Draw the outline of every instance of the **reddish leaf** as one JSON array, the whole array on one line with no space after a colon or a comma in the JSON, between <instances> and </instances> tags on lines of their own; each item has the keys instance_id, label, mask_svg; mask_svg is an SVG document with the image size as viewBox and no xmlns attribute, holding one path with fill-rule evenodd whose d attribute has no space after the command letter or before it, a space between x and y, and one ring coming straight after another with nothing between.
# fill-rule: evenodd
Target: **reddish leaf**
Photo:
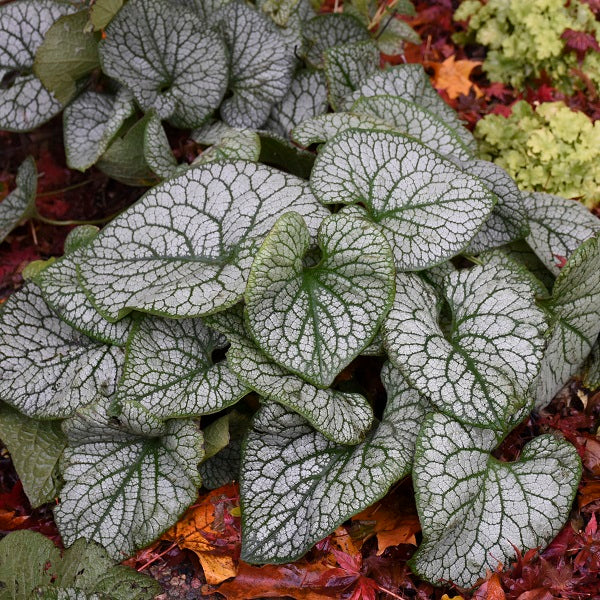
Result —
<instances>
[{"instance_id":1,"label":"reddish leaf","mask_svg":"<svg viewBox=\"0 0 600 600\"><path fill-rule=\"evenodd\" d=\"M579 62L582 62L586 52L590 49L600 52L600 46L594 36L588 33L567 28L561 36L561 39L565 40L565 45L567 49L575 51Z\"/></svg>"}]
</instances>

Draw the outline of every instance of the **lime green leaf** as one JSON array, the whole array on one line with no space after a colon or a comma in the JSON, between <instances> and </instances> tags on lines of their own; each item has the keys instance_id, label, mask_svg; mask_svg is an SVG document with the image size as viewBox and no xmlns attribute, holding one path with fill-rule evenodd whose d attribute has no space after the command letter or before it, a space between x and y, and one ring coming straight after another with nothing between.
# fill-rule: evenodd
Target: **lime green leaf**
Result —
<instances>
[{"instance_id":1,"label":"lime green leaf","mask_svg":"<svg viewBox=\"0 0 600 600\"><path fill-rule=\"evenodd\" d=\"M347 99L347 106L351 106L355 101L362 97L366 97L384 95L397 96L414 103L428 110L437 116L455 131L464 144L474 152L477 152L477 145L472 134L464 127L464 123L460 120L454 110L445 103L432 86L421 64L403 64L381 71L377 72L370 77L353 93Z\"/></svg>"},{"instance_id":2,"label":"lime green leaf","mask_svg":"<svg viewBox=\"0 0 600 600\"><path fill-rule=\"evenodd\" d=\"M234 0L219 11L220 28L224 36L231 55L230 60L231 77L228 85L233 95L224 101L220 109L221 118L230 126L258 128L264 125L273 106L284 98L290 86L295 60L293 51L285 45L285 40L271 21L256 8L240 1Z\"/></svg>"},{"instance_id":3,"label":"lime green leaf","mask_svg":"<svg viewBox=\"0 0 600 600\"><path fill-rule=\"evenodd\" d=\"M289 136L292 129L297 125L307 119L326 112L328 104L326 83L323 73L318 71L303 70L298 72L293 78L290 88L282 100L273 107L265 128L285 137Z\"/></svg>"},{"instance_id":4,"label":"lime green leaf","mask_svg":"<svg viewBox=\"0 0 600 600\"><path fill-rule=\"evenodd\" d=\"M264 0L260 6L263 12L270 16L276 24L282 27L285 27L297 6L300 0Z\"/></svg>"},{"instance_id":5,"label":"lime green leaf","mask_svg":"<svg viewBox=\"0 0 600 600\"><path fill-rule=\"evenodd\" d=\"M523 197L529 217L530 234L527 238L527 242L543 263L556 277L559 273L561 265L580 244L600 231L600 220L592 214L579 202L543 193L524 193Z\"/></svg>"},{"instance_id":6,"label":"lime green leaf","mask_svg":"<svg viewBox=\"0 0 600 600\"><path fill-rule=\"evenodd\" d=\"M320 389L286 370L269 359L250 339L244 327L241 311L236 308L214 315L209 320L210 325L224 333L231 345L227 353L227 364L237 377L260 395L281 404L303 416L311 425L329 439L341 444L356 444L363 439L372 422L373 416L371 407L363 396L353 393L345 393L329 389Z\"/></svg>"},{"instance_id":7,"label":"lime green leaf","mask_svg":"<svg viewBox=\"0 0 600 600\"><path fill-rule=\"evenodd\" d=\"M302 32L307 44L307 58L310 64L318 68L322 68L324 63L324 52L329 48L351 42L369 40L370 36L365 26L355 17L347 14L337 13L317 15L310 20L302 27Z\"/></svg>"},{"instance_id":8,"label":"lime green leaf","mask_svg":"<svg viewBox=\"0 0 600 600\"><path fill-rule=\"evenodd\" d=\"M404 54L404 46L405 40L414 44L421 44L421 39L417 32L406 22L397 18L392 17L391 20L384 19L376 38L378 49L384 54L391 56L400 55Z\"/></svg>"},{"instance_id":9,"label":"lime green leaf","mask_svg":"<svg viewBox=\"0 0 600 600\"><path fill-rule=\"evenodd\" d=\"M92 226L75 228L69 235L65 242L65 255L50 265L32 278L39 287L44 300L53 311L65 322L85 335L105 343L121 346L125 346L132 324L132 318L128 316L115 323L109 322L100 315L84 292L79 281L77 270L86 248L98 234L98 229Z\"/></svg>"},{"instance_id":10,"label":"lime green leaf","mask_svg":"<svg viewBox=\"0 0 600 600\"><path fill-rule=\"evenodd\" d=\"M304 121L295 127L292 132L292 139L301 146L307 147L315 143L323 143L328 141L337 135L349 129L362 129L388 131L392 129L389 124L381 119L361 114L356 114L340 112L321 115L311 119Z\"/></svg>"},{"instance_id":11,"label":"lime green leaf","mask_svg":"<svg viewBox=\"0 0 600 600\"><path fill-rule=\"evenodd\" d=\"M39 533L25 530L10 533L0 541L0 581L3 585L0 596L4 600L30 600L34 598L69 600L105 599L110 600L152 600L161 588L155 580L128 567L114 564L102 547L81 539L77 541L61 555L59 551L49 539Z\"/></svg>"},{"instance_id":12,"label":"lime green leaf","mask_svg":"<svg viewBox=\"0 0 600 600\"><path fill-rule=\"evenodd\" d=\"M495 196L476 178L462 171L451 162L414 139L396 133L352 130L341 134L326 144L317 158L311 176L311 189L324 204L342 203L347 204L361 203L366 206L371 220L380 226L392 248L398 269L417 270L438 264L462 251L490 215L495 202Z\"/></svg>"},{"instance_id":13,"label":"lime green leaf","mask_svg":"<svg viewBox=\"0 0 600 600\"><path fill-rule=\"evenodd\" d=\"M176 417L194 417L219 411L236 402L249 391L229 370L224 362L213 364L211 356L214 350L225 347L227 343L225 338L209 329L200 319L173 320L142 316L134 326L128 342L122 378L119 383L116 399L120 405L122 417L132 429L146 434L162 427L164 420Z\"/></svg>"},{"instance_id":14,"label":"lime green leaf","mask_svg":"<svg viewBox=\"0 0 600 600\"><path fill-rule=\"evenodd\" d=\"M143 149L144 159L152 171L162 178L168 178L175 174L177 167L177 161L174 156L160 119L156 114L152 113L148 121L144 134L144 142Z\"/></svg>"},{"instance_id":15,"label":"lime green leaf","mask_svg":"<svg viewBox=\"0 0 600 600\"><path fill-rule=\"evenodd\" d=\"M536 396L536 407L542 407L549 403L554 396L573 374L577 373L590 352L600 332L600 233L582 244L573 254L561 271L554 285L552 297L546 306L551 316L550 338L542 364Z\"/></svg>"},{"instance_id":16,"label":"lime green leaf","mask_svg":"<svg viewBox=\"0 0 600 600\"><path fill-rule=\"evenodd\" d=\"M21 222L30 217L35 211L35 202L37 187L37 172L35 160L30 155L19 167L16 177L16 188L0 202L0 242L4 240L9 233Z\"/></svg>"},{"instance_id":17,"label":"lime green leaf","mask_svg":"<svg viewBox=\"0 0 600 600\"><path fill-rule=\"evenodd\" d=\"M333 215L323 220L317 238L323 256L318 263L307 265L311 243L309 231L301 217L295 213L287 213L278 220L255 257L246 287L245 298L250 332L262 350L280 365L320 387L330 386L336 375L346 366L370 343L382 322L394 298L394 265L391 251L382 233L365 219L356 219L343 215Z\"/></svg>"},{"instance_id":18,"label":"lime green leaf","mask_svg":"<svg viewBox=\"0 0 600 600\"><path fill-rule=\"evenodd\" d=\"M518 551L547 546L566 522L581 474L581 463L575 448L567 442L550 435L539 436L526 445L516 463L499 462L491 454L500 440L495 432L477 427L467 427L439 413L427 416L418 436L413 471L413 480L424 540L411 560L411 567L421 577L434 583L449 581L464 588L473 586L478 579L501 564L509 564Z\"/></svg>"},{"instance_id":19,"label":"lime green leaf","mask_svg":"<svg viewBox=\"0 0 600 600\"><path fill-rule=\"evenodd\" d=\"M121 8L123 6L124 0L95 0L90 9L89 18L94 30L98 31L106 28L111 21Z\"/></svg>"},{"instance_id":20,"label":"lime green leaf","mask_svg":"<svg viewBox=\"0 0 600 600\"><path fill-rule=\"evenodd\" d=\"M107 27L106 38L100 43L100 57L103 71L131 90L144 111L154 109L160 118L168 120L176 127L189 128L199 126L218 107L225 93L228 75L227 52L221 37L208 28L195 13L173 4L166 0L129 0Z\"/></svg>"},{"instance_id":21,"label":"lime green leaf","mask_svg":"<svg viewBox=\"0 0 600 600\"><path fill-rule=\"evenodd\" d=\"M379 52L372 39L363 41L337 45L324 51L324 67L329 93L329 100L332 106L336 111L344 107L344 98L356 90L362 82L379 68Z\"/></svg>"},{"instance_id":22,"label":"lime green leaf","mask_svg":"<svg viewBox=\"0 0 600 600\"><path fill-rule=\"evenodd\" d=\"M449 126L438 116L415 103L397 96L380 95L361 98L354 103L350 109L352 113L374 117L389 124L393 129L413 137L443 155L467 161L473 158L473 152L459 137L456 131Z\"/></svg>"},{"instance_id":23,"label":"lime green leaf","mask_svg":"<svg viewBox=\"0 0 600 600\"><path fill-rule=\"evenodd\" d=\"M20 0L0 6L0 77L5 81L0 92L0 129L11 131L28 131L34 129L59 113L63 107L32 72L36 50L40 47L46 33L59 17L74 12L75 8L72 4L59 2L52 0Z\"/></svg>"},{"instance_id":24,"label":"lime green leaf","mask_svg":"<svg viewBox=\"0 0 600 600\"><path fill-rule=\"evenodd\" d=\"M11 295L0 311L0 369L3 375L0 381L0 397L28 416L43 418L56 418L68 416L80 407L89 403L100 394L108 396L114 392L123 358L123 351L117 347L98 343L73 329L53 313L34 284L30 283Z\"/></svg>"},{"instance_id":25,"label":"lime green leaf","mask_svg":"<svg viewBox=\"0 0 600 600\"><path fill-rule=\"evenodd\" d=\"M102 403L86 407L62 425L70 443L59 465L65 484L61 492L61 500L54 512L56 522L64 542L69 545L81 537L101 543L113 559L119 560L151 542L175 522L180 514L195 500L200 482L197 466L203 457L202 436L194 422L186 420L169 420L161 437L147 438L134 435L120 429L108 415Z\"/></svg>"},{"instance_id":26,"label":"lime green leaf","mask_svg":"<svg viewBox=\"0 0 600 600\"><path fill-rule=\"evenodd\" d=\"M250 562L282 563L297 560L315 543L330 533L343 522L385 495L391 485L406 475L411 469L415 440L427 406L425 399L409 386L397 370L388 363L383 367L382 379L388 395L388 402L382 420L359 445L350 447L333 443L314 430L302 417L276 404L266 404L258 413L244 445L240 489L243 520L242 559Z\"/></svg>"},{"instance_id":27,"label":"lime green leaf","mask_svg":"<svg viewBox=\"0 0 600 600\"><path fill-rule=\"evenodd\" d=\"M422 282L416 274L398 274L396 299L384 326L384 342L391 360L422 393L427 395L439 410L464 422L501 431L508 429L512 415L532 402L529 389L538 373L545 344L546 322L544 312L536 306L533 289L529 280L525 279L519 270L496 264L488 264L450 273L444 281L445 297L452 314L452 322L446 336L439 323L440 300L432 287Z\"/></svg>"},{"instance_id":28,"label":"lime green leaf","mask_svg":"<svg viewBox=\"0 0 600 600\"><path fill-rule=\"evenodd\" d=\"M98 54L98 42L101 35L91 32L85 32L84 29L88 21L88 11L84 9L76 13L60 17L48 30L41 45L36 51L33 71L47 90L51 92L62 105L66 104L77 94L77 84L79 80L100 66Z\"/></svg>"},{"instance_id":29,"label":"lime green leaf","mask_svg":"<svg viewBox=\"0 0 600 600\"><path fill-rule=\"evenodd\" d=\"M229 418L232 413L228 413L212 422L207 427L203 429L204 447L204 456L203 463L214 456L226 447L230 443L229 426Z\"/></svg>"},{"instance_id":30,"label":"lime green leaf","mask_svg":"<svg viewBox=\"0 0 600 600\"><path fill-rule=\"evenodd\" d=\"M33 508L51 501L57 496L58 489L57 464L65 446L66 442L58 423L51 421L40 421L32 419L3 404L0 407L0 437L8 450L24 490Z\"/></svg>"},{"instance_id":31,"label":"lime green leaf","mask_svg":"<svg viewBox=\"0 0 600 600\"><path fill-rule=\"evenodd\" d=\"M105 227L88 249L80 268L83 285L97 308L107 319L115 321L133 309L175 317L202 316L234 304L241 299L255 251L282 212L290 209L307 217L311 231L315 233L320 222L328 213L311 194L307 182L269 167L243 161L233 161L228 163L211 163L188 169L184 174L158 185L148 192L135 204Z\"/></svg>"},{"instance_id":32,"label":"lime green leaf","mask_svg":"<svg viewBox=\"0 0 600 600\"><path fill-rule=\"evenodd\" d=\"M63 115L64 141L67 163L70 168L84 171L93 165L107 149L110 143L117 134L124 123L135 112L133 97L127 88L121 88L115 97L94 92L85 92L66 107Z\"/></svg>"}]
</instances>

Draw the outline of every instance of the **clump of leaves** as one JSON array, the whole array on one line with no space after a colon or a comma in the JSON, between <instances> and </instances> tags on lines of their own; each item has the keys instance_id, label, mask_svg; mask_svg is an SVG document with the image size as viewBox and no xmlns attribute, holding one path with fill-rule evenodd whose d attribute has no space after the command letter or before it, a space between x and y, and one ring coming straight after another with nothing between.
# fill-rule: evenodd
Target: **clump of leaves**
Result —
<instances>
[{"instance_id":1,"label":"clump of leaves","mask_svg":"<svg viewBox=\"0 0 600 600\"><path fill-rule=\"evenodd\" d=\"M579 198L589 206L595 206L600 200L600 151L597 141L600 135L600 122L593 123L584 113L572 110L562 102L548 102L540 104L535 108L525 101L520 101L513 105L510 116L488 115L479 121L474 133L480 141L480 155L487 160L492 160L506 170L516 181L521 189L533 191L545 191L568 198Z\"/></svg>"},{"instance_id":2,"label":"clump of leaves","mask_svg":"<svg viewBox=\"0 0 600 600\"><path fill-rule=\"evenodd\" d=\"M534 406L543 406L584 364L600 332L600 222L577 203L547 195L525 195L501 167L477 158L475 139L433 89L421 65L403 65L383 70L366 25L349 14L313 15L305 4L295 3L284 28L276 22L287 9L261 8L234 0L216 8L199 1L187 13L166 0L130 0L111 21L99 49L101 67L122 85L110 98L93 91L78 98L90 117L82 118L71 103L64 120L77 141L82 168L101 156L117 170L139 151L144 162L134 163L165 179L104 228L78 227L68 237L63 258L29 267L27 284L7 301L0 314L0 396L20 414L22 435L49 421L64 451L35 439L16 463L27 475L28 493L37 493L32 457L45 459L38 498L59 497L54 516L67 546L81 537L101 543L115 560L153 541L171 526L196 497L202 474L211 488L238 477L242 518L242 558L248 563L283 563L299 557L343 522L381 498L394 483L412 473L423 539L411 567L431 582L452 581L466 587L520 549L547 545L567 518L581 470L578 453L565 439L547 434L532 440L513 464L497 460L493 451ZM183 127L199 126L192 135L209 147L192 166L174 164L161 120ZM381 394L368 393L358 377L340 375L370 355ZM210 61L195 54L214 41ZM24 445L17 435L10 450L20 454ZM229 80L213 65L228 63Z\"/></svg>"},{"instance_id":3,"label":"clump of leaves","mask_svg":"<svg viewBox=\"0 0 600 600\"><path fill-rule=\"evenodd\" d=\"M468 20L466 33L457 34L456 40L461 43L476 42L487 48L487 55L482 67L491 81L507 83L516 88L523 88L545 73L553 85L565 93L572 93L574 86L586 87L590 81L597 86L600 82L600 27L589 5L579 0L533 0L526 2L515 0L464 0L455 12L455 20Z\"/></svg>"}]
</instances>

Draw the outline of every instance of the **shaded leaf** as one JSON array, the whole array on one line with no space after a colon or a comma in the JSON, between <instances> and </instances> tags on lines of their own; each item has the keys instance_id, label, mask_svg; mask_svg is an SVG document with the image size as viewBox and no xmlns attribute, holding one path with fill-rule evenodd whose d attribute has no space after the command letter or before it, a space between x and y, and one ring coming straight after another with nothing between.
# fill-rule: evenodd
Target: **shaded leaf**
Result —
<instances>
[{"instance_id":1,"label":"shaded leaf","mask_svg":"<svg viewBox=\"0 0 600 600\"><path fill-rule=\"evenodd\" d=\"M255 131L249 130L240 130L226 126L227 130L217 136L212 146L203 151L194 161L193 164L203 164L214 161L221 160L241 159L256 162L259 160L261 149L261 143L259 135Z\"/></svg>"},{"instance_id":2,"label":"shaded leaf","mask_svg":"<svg viewBox=\"0 0 600 600\"><path fill-rule=\"evenodd\" d=\"M37 187L37 172L35 160L30 155L19 167L16 177L16 188L0 202L0 242L4 240L9 233L22 221L25 220L35 213L35 202Z\"/></svg>"},{"instance_id":3,"label":"shaded leaf","mask_svg":"<svg viewBox=\"0 0 600 600\"><path fill-rule=\"evenodd\" d=\"M392 17L389 21L385 21L378 31L376 41L379 51L387 55L394 56L404 53L404 45L405 41L418 45L421 41L420 37L410 25L401 19ZM396 6L395 10L399 10Z\"/></svg>"},{"instance_id":4,"label":"shaded leaf","mask_svg":"<svg viewBox=\"0 0 600 600\"><path fill-rule=\"evenodd\" d=\"M177 161L172 151L168 140L160 119L156 114L152 113L148 120L144 134L143 151L144 158L151 170L161 178L168 178L175 174L177 169Z\"/></svg>"}]
</instances>

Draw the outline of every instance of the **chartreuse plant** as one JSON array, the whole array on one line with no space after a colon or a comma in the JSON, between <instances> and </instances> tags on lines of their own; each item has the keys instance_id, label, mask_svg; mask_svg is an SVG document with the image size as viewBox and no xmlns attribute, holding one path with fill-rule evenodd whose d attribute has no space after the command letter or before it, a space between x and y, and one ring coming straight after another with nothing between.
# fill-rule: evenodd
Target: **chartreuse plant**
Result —
<instances>
[{"instance_id":1,"label":"chartreuse plant","mask_svg":"<svg viewBox=\"0 0 600 600\"><path fill-rule=\"evenodd\" d=\"M420 65L379 69L370 31L352 14L314 16L304 3L171 3L166 0L129 0L104 26L106 37L99 45L100 62L118 83L111 94L88 88L65 111L69 155L83 170L96 161L122 169L127 158L160 181L101 231L87 225L68 236L64 257L27 267L27 283L5 303L0 314L0 431L35 504L58 496L54 516L67 546L82 538L102 544L113 559L120 559L159 537L194 500L199 486L216 487L232 479L240 480L243 560L256 563L293 561L346 520L383 496L397 480L412 474L424 539L411 564L416 572L434 583L451 580L466 587L520 550L547 545L565 523L581 470L576 450L556 434L533 439L514 463L498 462L493 451L534 407L542 408L571 376L582 368L594 380L600 322L600 226L578 203L543 194L523 194L503 168L477 158L475 140L435 92ZM191 166L177 165L160 121L195 129L192 136L208 147ZM22 183L15 193L25 212L29 194ZM130 61L121 61L117 49L124 46Z\"/></svg>"}]
</instances>

